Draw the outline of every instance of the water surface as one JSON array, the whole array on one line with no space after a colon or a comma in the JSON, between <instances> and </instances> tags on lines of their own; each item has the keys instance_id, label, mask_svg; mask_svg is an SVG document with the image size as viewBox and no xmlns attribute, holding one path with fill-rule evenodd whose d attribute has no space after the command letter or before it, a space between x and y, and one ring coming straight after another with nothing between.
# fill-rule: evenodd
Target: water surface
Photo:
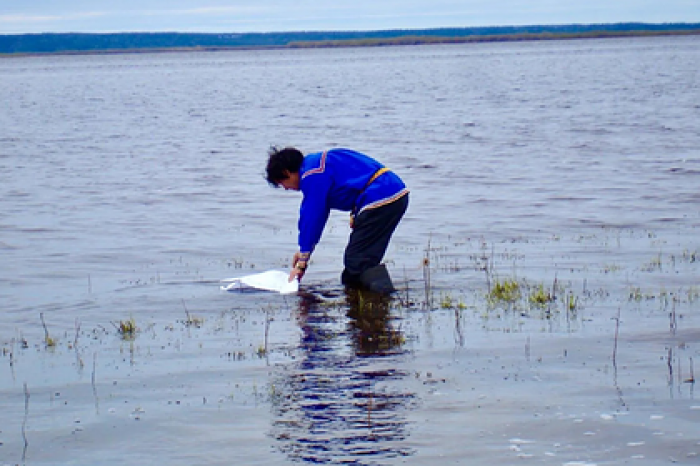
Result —
<instances>
[{"instance_id":1,"label":"water surface","mask_svg":"<svg viewBox=\"0 0 700 466\"><path fill-rule=\"evenodd\" d=\"M657 464L671 457L683 465L697 461L699 409L689 377L698 355L698 230L700 223L700 89L698 37L678 37L345 49L13 58L0 60L0 275L0 406L0 462L10 464L146 464L157 460L175 464L284 464L290 461L363 464L508 463L520 458L547 464ZM219 292L218 279L287 266L295 248L298 195L270 189L262 178L269 145L296 145L308 153L340 145L373 154L402 176L412 191L411 206L385 258L401 291L393 303L348 302L337 282L348 231L346 215L332 215L299 296ZM521 283L522 298L511 304L488 301L489 288L504 279ZM559 296L550 306L532 307L527 297L541 286ZM133 318L140 330L133 341L119 336L118 323ZM41 314L56 345L47 348Z\"/></svg>"}]
</instances>

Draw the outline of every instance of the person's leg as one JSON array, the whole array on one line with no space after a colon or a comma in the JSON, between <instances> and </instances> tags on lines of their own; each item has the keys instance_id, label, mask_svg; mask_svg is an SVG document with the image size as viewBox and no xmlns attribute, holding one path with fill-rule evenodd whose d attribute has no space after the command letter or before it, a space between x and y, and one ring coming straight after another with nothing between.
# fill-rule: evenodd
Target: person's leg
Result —
<instances>
[{"instance_id":1,"label":"person's leg","mask_svg":"<svg viewBox=\"0 0 700 466\"><path fill-rule=\"evenodd\" d=\"M345 251L344 260L345 269L341 278L343 284L350 286L359 286L362 273L371 268L379 265L387 249L390 239L408 206L408 194L387 205L378 208L366 210L356 217L354 227Z\"/></svg>"}]
</instances>

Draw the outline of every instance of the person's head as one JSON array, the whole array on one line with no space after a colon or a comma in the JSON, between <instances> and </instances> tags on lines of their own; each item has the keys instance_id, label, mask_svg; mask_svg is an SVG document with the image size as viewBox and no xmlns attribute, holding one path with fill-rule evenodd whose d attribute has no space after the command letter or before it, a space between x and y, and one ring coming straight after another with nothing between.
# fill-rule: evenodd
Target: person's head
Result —
<instances>
[{"instance_id":1,"label":"person's head","mask_svg":"<svg viewBox=\"0 0 700 466\"><path fill-rule=\"evenodd\" d=\"M266 179L270 185L277 188L281 186L286 189L299 190L300 181L299 174L304 156L301 151L295 148L289 147L282 149L275 147L271 147L268 152L269 157L266 169Z\"/></svg>"}]
</instances>

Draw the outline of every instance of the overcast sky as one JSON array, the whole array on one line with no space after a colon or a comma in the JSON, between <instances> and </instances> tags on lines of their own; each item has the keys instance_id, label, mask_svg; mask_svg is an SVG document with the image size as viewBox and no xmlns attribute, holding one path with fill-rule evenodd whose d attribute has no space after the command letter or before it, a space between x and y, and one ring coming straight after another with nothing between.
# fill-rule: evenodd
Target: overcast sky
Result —
<instances>
[{"instance_id":1,"label":"overcast sky","mask_svg":"<svg viewBox=\"0 0 700 466\"><path fill-rule=\"evenodd\" d=\"M51 32L177 31L190 32L251 32L318 30L357 30L508 25L638 22L658 23L669 22L700 22L700 0L333 0L172 0L0 0L0 34Z\"/></svg>"}]
</instances>

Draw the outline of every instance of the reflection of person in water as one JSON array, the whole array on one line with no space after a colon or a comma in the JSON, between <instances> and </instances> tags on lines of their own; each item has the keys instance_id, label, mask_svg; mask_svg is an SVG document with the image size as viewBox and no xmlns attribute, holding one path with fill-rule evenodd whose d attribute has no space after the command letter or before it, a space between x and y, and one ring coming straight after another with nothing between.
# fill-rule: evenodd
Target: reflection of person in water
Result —
<instances>
[{"instance_id":1,"label":"reflection of person in water","mask_svg":"<svg viewBox=\"0 0 700 466\"><path fill-rule=\"evenodd\" d=\"M400 346L403 340L389 327L389 301L354 294L348 296L349 307L346 317L341 309L324 306L312 296L300 296L298 320L303 333L300 345L303 354L293 368L280 374L283 380L275 384L282 392L275 407L278 418L275 422L276 436L283 443L281 449L294 459L322 463L374 464L378 460L412 454L402 443L406 436L406 422L403 411L409 408L414 394L401 392L396 385L407 375L396 369L386 369L387 365L394 366L403 358Z\"/></svg>"},{"instance_id":2,"label":"reflection of person in water","mask_svg":"<svg viewBox=\"0 0 700 466\"><path fill-rule=\"evenodd\" d=\"M347 316L351 318L350 323L353 329L353 336L357 356L386 354L399 349L403 342L403 335L390 325L390 300L387 296L374 293L365 290L347 289L346 294L349 307Z\"/></svg>"}]
</instances>

